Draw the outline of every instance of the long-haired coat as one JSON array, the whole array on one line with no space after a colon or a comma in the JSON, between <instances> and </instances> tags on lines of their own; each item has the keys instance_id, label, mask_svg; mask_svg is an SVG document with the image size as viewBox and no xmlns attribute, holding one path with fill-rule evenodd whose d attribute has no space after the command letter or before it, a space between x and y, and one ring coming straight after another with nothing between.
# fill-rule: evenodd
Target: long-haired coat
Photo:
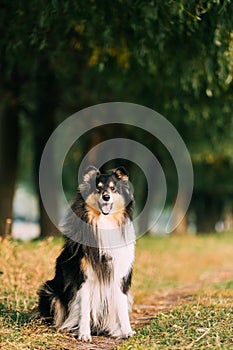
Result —
<instances>
[{"instance_id":1,"label":"long-haired coat","mask_svg":"<svg viewBox=\"0 0 233 350\"><path fill-rule=\"evenodd\" d=\"M91 166L85 172L70 213L66 219L64 231L66 239L63 249L56 262L55 277L44 284L39 292L39 311L41 316L54 322L55 326L59 329L73 332L81 341L91 341L91 334L107 334L111 336L125 338L134 335L130 325L128 310L131 303L131 299L129 291L131 284L134 255L135 238L132 220L132 215L134 200L128 181L128 174L123 167L118 168L110 174L101 174L95 167Z\"/></svg>"}]
</instances>

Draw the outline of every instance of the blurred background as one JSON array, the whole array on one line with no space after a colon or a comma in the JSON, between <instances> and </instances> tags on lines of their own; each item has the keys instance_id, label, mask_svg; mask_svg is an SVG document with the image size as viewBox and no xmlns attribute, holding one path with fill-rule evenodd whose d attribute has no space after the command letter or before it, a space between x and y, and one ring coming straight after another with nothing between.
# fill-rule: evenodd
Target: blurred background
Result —
<instances>
[{"instance_id":1,"label":"blurred background","mask_svg":"<svg viewBox=\"0 0 233 350\"><path fill-rule=\"evenodd\" d=\"M73 113L92 105L112 101L131 102L149 107L160 113L172 123L181 135L190 153L194 170L194 190L189 210L174 234L219 232L233 229L233 80L233 8L230 0L190 1L186 0L168 1L105 1L85 0L44 1L40 0L20 1L2 1L0 11L0 227L0 236L12 233L14 237L24 239L59 234L48 218L40 199L38 181L38 171L42 152L47 141L56 126ZM63 174L64 189L69 201L74 197L77 185L78 166L89 150L101 141L116 137L123 137L133 139L143 144L151 150L160 162L166 176L168 192L165 211L158 225L151 230L155 234L164 232L164 225L177 195L177 175L175 166L166 148L150 134L138 128L126 126L108 125L95 128L81 137L72 147L65 160ZM136 212L140 212L147 198L147 184L143 172L131 161L117 160L106 165L106 169L120 163L129 170L136 198ZM148 213L148 222L153 213Z\"/></svg>"}]
</instances>

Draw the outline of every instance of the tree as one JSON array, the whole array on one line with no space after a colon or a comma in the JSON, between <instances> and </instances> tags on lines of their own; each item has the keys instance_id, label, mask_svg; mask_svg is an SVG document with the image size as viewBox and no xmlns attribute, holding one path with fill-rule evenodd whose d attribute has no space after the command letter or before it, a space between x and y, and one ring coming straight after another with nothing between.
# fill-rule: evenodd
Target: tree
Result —
<instances>
[{"instance_id":1,"label":"tree","mask_svg":"<svg viewBox=\"0 0 233 350\"><path fill-rule=\"evenodd\" d=\"M211 123L210 139L213 153L220 152L218 138L225 136L226 143L231 142L231 105L233 69L232 60L232 11L230 1L201 1L153 2L141 1L135 4L119 0L111 4L88 1L73 2L68 0L61 2L47 2L40 0L34 0L25 3L21 2L13 3L5 2L0 15L0 47L2 54L1 70L5 83L1 91L10 91L11 96L15 96L14 81L19 87L16 94L19 101L18 115L21 109L27 109L34 126L37 154L36 166L47 136L52 132L57 111L62 108L47 96L51 90L53 95L68 106L67 110L78 110L86 106L103 101L120 100L144 104L155 109L165 115L178 129L190 148L195 163L200 143L202 144L201 154L207 153L210 147L203 130ZM230 159L228 154L224 148L222 155L224 161ZM43 132L37 130L39 121L44 125ZM2 183L2 188L8 188L5 176ZM43 78L37 73L45 69ZM15 181L12 176L11 193ZM8 139L3 144L10 148ZM0 217L5 217L5 213L0 212ZM10 121L16 126L14 117ZM11 105L8 99L6 109ZM2 162L2 167L6 168L7 164ZM217 109L221 110L221 114L216 114ZM11 208L6 215L11 216ZM6 193L4 197L12 198Z\"/></svg>"},{"instance_id":2,"label":"tree","mask_svg":"<svg viewBox=\"0 0 233 350\"><path fill-rule=\"evenodd\" d=\"M0 233L4 234L5 230L6 220L12 217L13 196L14 196L15 185L17 173L18 155L19 128L18 113L19 107L18 92L18 88L17 84L3 88L5 82L2 82L0 91L2 96L0 104L0 199Z\"/></svg>"}]
</instances>

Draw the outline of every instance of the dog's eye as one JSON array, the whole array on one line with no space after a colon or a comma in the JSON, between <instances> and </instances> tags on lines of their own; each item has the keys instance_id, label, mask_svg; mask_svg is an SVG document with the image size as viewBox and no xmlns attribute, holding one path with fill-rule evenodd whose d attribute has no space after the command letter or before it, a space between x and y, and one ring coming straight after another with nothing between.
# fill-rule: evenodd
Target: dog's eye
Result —
<instances>
[{"instance_id":1,"label":"dog's eye","mask_svg":"<svg viewBox=\"0 0 233 350\"><path fill-rule=\"evenodd\" d=\"M99 194L102 188L101 186L100 186L96 188L96 189Z\"/></svg>"},{"instance_id":2,"label":"dog's eye","mask_svg":"<svg viewBox=\"0 0 233 350\"><path fill-rule=\"evenodd\" d=\"M116 192L116 187L112 186L110 188L112 192Z\"/></svg>"}]
</instances>

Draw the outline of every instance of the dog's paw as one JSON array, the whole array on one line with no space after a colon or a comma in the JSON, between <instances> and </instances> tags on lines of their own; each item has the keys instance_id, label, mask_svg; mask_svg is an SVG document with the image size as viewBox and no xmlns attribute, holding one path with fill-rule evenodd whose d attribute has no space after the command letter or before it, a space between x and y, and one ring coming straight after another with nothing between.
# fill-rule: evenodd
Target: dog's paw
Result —
<instances>
[{"instance_id":1,"label":"dog's paw","mask_svg":"<svg viewBox=\"0 0 233 350\"><path fill-rule=\"evenodd\" d=\"M124 339L130 338L131 337L135 335L136 333L137 332L130 330L132 331L127 332L123 332L121 337Z\"/></svg>"},{"instance_id":2,"label":"dog's paw","mask_svg":"<svg viewBox=\"0 0 233 350\"><path fill-rule=\"evenodd\" d=\"M126 339L131 337L135 335L136 333L136 332L132 330L126 331L122 331L118 330L120 331L116 331L112 334L112 338L113 337L117 339Z\"/></svg>"},{"instance_id":3,"label":"dog's paw","mask_svg":"<svg viewBox=\"0 0 233 350\"><path fill-rule=\"evenodd\" d=\"M85 342L91 342L92 340L92 338L90 334L82 334L78 336L78 340Z\"/></svg>"}]
</instances>

